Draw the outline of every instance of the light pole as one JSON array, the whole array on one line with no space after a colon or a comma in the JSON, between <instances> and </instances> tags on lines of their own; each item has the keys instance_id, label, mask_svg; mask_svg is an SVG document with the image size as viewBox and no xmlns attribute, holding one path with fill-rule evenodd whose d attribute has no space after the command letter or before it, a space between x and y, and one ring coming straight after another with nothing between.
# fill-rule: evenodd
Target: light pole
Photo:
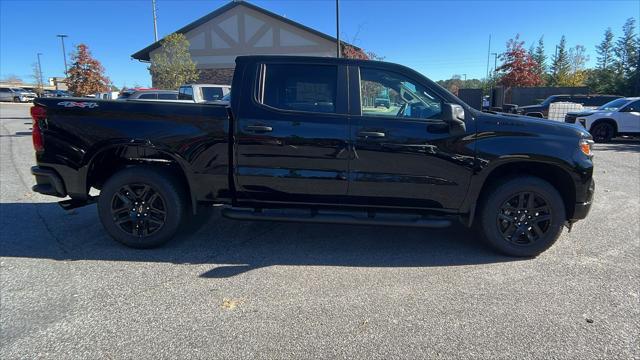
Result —
<instances>
[{"instance_id":1,"label":"light pole","mask_svg":"<svg viewBox=\"0 0 640 360\"><path fill-rule=\"evenodd\" d=\"M55 35L61 39L63 55L65 71L65 78L67 75L67 68L66 53L64 41L65 36L66 37L68 37L68 35L63 34L62 34Z\"/></svg>"},{"instance_id":2,"label":"light pole","mask_svg":"<svg viewBox=\"0 0 640 360\"><path fill-rule=\"evenodd\" d=\"M156 42L158 41L157 26L156 4L156 1L154 0L152 0L152 11L153 17L154 35L154 41Z\"/></svg>"},{"instance_id":3,"label":"light pole","mask_svg":"<svg viewBox=\"0 0 640 360\"><path fill-rule=\"evenodd\" d=\"M341 57L340 35L339 30L339 0L336 0L336 36L337 40L336 49L336 57L339 58Z\"/></svg>"},{"instance_id":4,"label":"light pole","mask_svg":"<svg viewBox=\"0 0 640 360\"><path fill-rule=\"evenodd\" d=\"M43 53L37 53L38 65L38 91L42 91L43 83L42 73L40 56Z\"/></svg>"}]
</instances>

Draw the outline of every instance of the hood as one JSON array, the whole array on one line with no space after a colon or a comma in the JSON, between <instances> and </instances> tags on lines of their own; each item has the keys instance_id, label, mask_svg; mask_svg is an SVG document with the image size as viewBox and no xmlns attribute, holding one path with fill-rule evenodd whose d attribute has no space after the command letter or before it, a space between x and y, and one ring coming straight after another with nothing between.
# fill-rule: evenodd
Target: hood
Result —
<instances>
[{"instance_id":1,"label":"hood","mask_svg":"<svg viewBox=\"0 0 640 360\"><path fill-rule=\"evenodd\" d=\"M575 111L567 112L567 115L570 115L578 117L589 116L599 111L595 109L586 109L579 111Z\"/></svg>"},{"instance_id":2,"label":"hood","mask_svg":"<svg viewBox=\"0 0 640 360\"><path fill-rule=\"evenodd\" d=\"M537 134L547 134L557 136L584 138L590 138L591 136L583 127L578 125L535 117L520 115L500 113L494 114L483 113L479 120L486 124L489 123L497 127L509 128L514 131Z\"/></svg>"}]
</instances>

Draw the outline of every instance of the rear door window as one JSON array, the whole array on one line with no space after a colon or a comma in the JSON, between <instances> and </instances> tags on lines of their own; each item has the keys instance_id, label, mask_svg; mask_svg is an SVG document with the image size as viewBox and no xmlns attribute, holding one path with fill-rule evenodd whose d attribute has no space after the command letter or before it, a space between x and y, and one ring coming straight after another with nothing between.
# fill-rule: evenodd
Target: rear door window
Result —
<instances>
[{"instance_id":1,"label":"rear door window","mask_svg":"<svg viewBox=\"0 0 640 360\"><path fill-rule=\"evenodd\" d=\"M139 96L139 99L157 99L157 95L154 93L149 93L147 94L143 94Z\"/></svg>"},{"instance_id":2,"label":"rear door window","mask_svg":"<svg viewBox=\"0 0 640 360\"><path fill-rule=\"evenodd\" d=\"M264 76L263 85L259 91L258 100L265 105L275 108L285 110L301 111L323 113L336 113L337 73L337 65L313 65L307 64L303 65L287 64L266 64L264 70Z\"/></svg>"}]
</instances>

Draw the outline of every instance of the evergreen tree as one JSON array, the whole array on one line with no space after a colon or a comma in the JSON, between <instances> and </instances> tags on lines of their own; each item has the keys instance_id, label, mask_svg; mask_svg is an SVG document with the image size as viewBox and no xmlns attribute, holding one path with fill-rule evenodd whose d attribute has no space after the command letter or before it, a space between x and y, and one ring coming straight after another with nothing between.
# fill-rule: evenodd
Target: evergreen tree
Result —
<instances>
[{"instance_id":1,"label":"evergreen tree","mask_svg":"<svg viewBox=\"0 0 640 360\"><path fill-rule=\"evenodd\" d=\"M640 41L636 33L635 26L635 18L628 18L623 27L623 34L616 43L614 51L616 57L615 64L617 92L621 94L628 95L636 94L639 90L638 80L640 82L640 77L637 73L640 53Z\"/></svg>"},{"instance_id":2,"label":"evergreen tree","mask_svg":"<svg viewBox=\"0 0 640 360\"><path fill-rule=\"evenodd\" d=\"M603 40L600 44L596 46L596 51L598 55L597 62L597 68L601 70L609 69L613 66L614 36L611 28L607 28L604 35L605 36Z\"/></svg>"},{"instance_id":3,"label":"evergreen tree","mask_svg":"<svg viewBox=\"0 0 640 360\"><path fill-rule=\"evenodd\" d=\"M537 63L536 72L540 78L545 79L547 70L546 60L547 58L544 51L544 42L543 37L540 37L534 50L531 56L532 56L533 60Z\"/></svg>"},{"instance_id":4,"label":"evergreen tree","mask_svg":"<svg viewBox=\"0 0 640 360\"><path fill-rule=\"evenodd\" d=\"M552 59L551 71L552 73L551 84L555 86L563 86L567 83L567 79L569 75L571 66L570 63L566 46L566 39L564 35L563 35Z\"/></svg>"}]
</instances>

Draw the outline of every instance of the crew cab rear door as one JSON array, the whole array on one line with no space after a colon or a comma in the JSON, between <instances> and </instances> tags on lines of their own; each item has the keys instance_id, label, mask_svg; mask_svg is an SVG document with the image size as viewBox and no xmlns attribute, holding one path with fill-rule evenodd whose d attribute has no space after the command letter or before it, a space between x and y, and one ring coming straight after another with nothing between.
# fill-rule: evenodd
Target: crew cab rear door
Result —
<instances>
[{"instance_id":1,"label":"crew cab rear door","mask_svg":"<svg viewBox=\"0 0 640 360\"><path fill-rule=\"evenodd\" d=\"M444 98L426 83L417 77L377 64L350 67L351 89L351 137L354 154L350 164L349 202L365 205L416 208L456 209L460 206L466 194L474 163L473 149L466 147L463 139L465 134L453 136L449 134L449 126L443 119ZM387 94L390 100L390 106L377 106L375 99L380 93ZM467 129L468 134L474 129Z\"/></svg>"},{"instance_id":2,"label":"crew cab rear door","mask_svg":"<svg viewBox=\"0 0 640 360\"><path fill-rule=\"evenodd\" d=\"M240 106L234 107L235 145L235 177L237 200L242 201L290 202L313 203L337 203L347 194L348 148L347 89L346 66L329 63L293 63L280 60L270 60L257 64L248 64L244 68Z\"/></svg>"}]
</instances>

